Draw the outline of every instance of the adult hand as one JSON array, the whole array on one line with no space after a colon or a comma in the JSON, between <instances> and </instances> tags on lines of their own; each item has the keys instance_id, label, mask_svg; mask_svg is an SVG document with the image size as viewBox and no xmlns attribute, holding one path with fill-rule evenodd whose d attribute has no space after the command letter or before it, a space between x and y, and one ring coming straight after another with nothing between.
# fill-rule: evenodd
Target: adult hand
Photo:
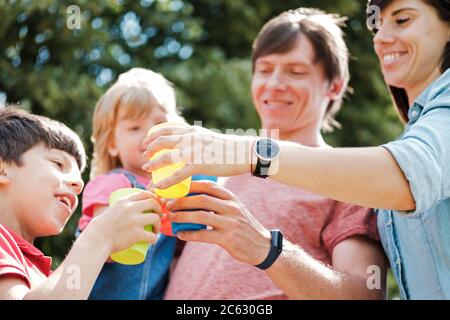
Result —
<instances>
[{"instance_id":1,"label":"adult hand","mask_svg":"<svg viewBox=\"0 0 450 320\"><path fill-rule=\"evenodd\" d=\"M252 265L256 265L262 262L266 258L270 248L270 231L263 227L233 193L221 186L213 182L207 181L200 181L191 183L191 192L200 194L193 196L170 200L165 206L171 211L167 216L172 222L205 224L211 227L211 230L188 231L178 232L177 237L182 240L217 244L227 251L231 256L239 261ZM188 210L176 212L178 210Z\"/></svg>"},{"instance_id":2,"label":"adult hand","mask_svg":"<svg viewBox=\"0 0 450 320\"><path fill-rule=\"evenodd\" d=\"M216 176L231 176L250 172L251 168L251 148L256 137L247 136L227 135L222 134L197 126L188 126L184 127L174 126L167 126L156 130L143 141L147 148L144 154L145 159L149 159L159 151L163 149L173 149L172 151L159 156L152 160L150 160L141 168L150 172L171 164L183 161L186 165L171 176L157 183L154 187L160 189L165 189L195 174L202 174Z\"/></svg>"}]
</instances>

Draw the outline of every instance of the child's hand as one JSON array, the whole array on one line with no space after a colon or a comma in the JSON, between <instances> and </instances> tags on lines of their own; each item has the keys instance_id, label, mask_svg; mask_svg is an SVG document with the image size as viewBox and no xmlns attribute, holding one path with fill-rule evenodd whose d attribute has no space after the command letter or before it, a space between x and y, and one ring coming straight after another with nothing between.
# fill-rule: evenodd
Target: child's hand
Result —
<instances>
[{"instance_id":1,"label":"child's hand","mask_svg":"<svg viewBox=\"0 0 450 320\"><path fill-rule=\"evenodd\" d=\"M110 246L112 254L126 249L136 242L145 241L151 243L155 243L157 239L156 235L160 230L160 217L162 210L156 195L148 191L142 190L142 191L119 200L91 222L96 224L98 229ZM153 225L153 232L148 232L143 228L147 225Z\"/></svg>"}]
</instances>

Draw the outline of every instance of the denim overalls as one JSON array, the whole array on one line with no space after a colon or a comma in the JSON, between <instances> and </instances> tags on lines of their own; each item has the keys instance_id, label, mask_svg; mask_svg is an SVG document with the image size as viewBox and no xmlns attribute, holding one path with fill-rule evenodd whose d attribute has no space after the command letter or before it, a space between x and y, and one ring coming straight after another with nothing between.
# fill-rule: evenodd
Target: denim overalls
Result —
<instances>
[{"instance_id":1,"label":"denim overalls","mask_svg":"<svg viewBox=\"0 0 450 320\"><path fill-rule=\"evenodd\" d=\"M94 300L158 300L162 299L167 285L170 266L174 255L177 238L159 234L157 242L149 247L145 261L141 264L129 266L116 263L105 263L90 294L89 299ZM133 188L147 189L146 187L140 184L134 176L125 170L117 169L109 173L122 173L128 178Z\"/></svg>"}]
</instances>

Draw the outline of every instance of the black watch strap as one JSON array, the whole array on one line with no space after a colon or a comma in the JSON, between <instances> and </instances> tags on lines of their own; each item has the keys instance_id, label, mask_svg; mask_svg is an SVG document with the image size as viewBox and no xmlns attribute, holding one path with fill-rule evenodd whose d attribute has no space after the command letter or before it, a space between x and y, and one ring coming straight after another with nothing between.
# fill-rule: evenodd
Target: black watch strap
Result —
<instances>
[{"instance_id":1,"label":"black watch strap","mask_svg":"<svg viewBox=\"0 0 450 320\"><path fill-rule=\"evenodd\" d=\"M261 263L255 266L260 269L264 270L270 267L276 260L281 253L282 252L283 242L283 235L280 230L276 229L270 231L271 233L271 245L269 253L265 260Z\"/></svg>"},{"instance_id":2,"label":"black watch strap","mask_svg":"<svg viewBox=\"0 0 450 320\"><path fill-rule=\"evenodd\" d=\"M270 175L268 175L268 171L270 167L271 161L265 161L261 159L258 159L255 169L253 173L254 176L262 178L266 178Z\"/></svg>"},{"instance_id":3,"label":"black watch strap","mask_svg":"<svg viewBox=\"0 0 450 320\"><path fill-rule=\"evenodd\" d=\"M276 161L276 165L274 165L274 169L278 167L278 158L280 154L280 148L275 140L268 138L260 138L255 141L253 146L252 155L256 154L257 159L256 166L251 175L262 178L266 178L274 173L268 172L273 168L271 168L274 161Z\"/></svg>"}]
</instances>

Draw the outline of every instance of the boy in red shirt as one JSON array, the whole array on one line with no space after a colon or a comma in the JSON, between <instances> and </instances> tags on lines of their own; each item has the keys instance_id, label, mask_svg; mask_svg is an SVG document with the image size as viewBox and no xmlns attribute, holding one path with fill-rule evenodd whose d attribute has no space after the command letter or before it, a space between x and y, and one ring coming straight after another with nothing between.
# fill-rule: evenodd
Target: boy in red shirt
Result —
<instances>
[{"instance_id":1,"label":"boy in red shirt","mask_svg":"<svg viewBox=\"0 0 450 320\"><path fill-rule=\"evenodd\" d=\"M86 299L103 265L111 253L121 251L138 241L156 242L156 235L143 230L145 225L152 224L156 233L159 233L161 208L155 195L147 191L135 194L112 205L105 213L92 221L79 238L75 241L71 250L65 259L55 271L51 272L51 258L44 256L33 244L34 238L59 234L78 205L78 197L83 187L81 173L84 169L86 158L83 146L78 136L63 124L44 117L30 114L22 110L11 107L0 107L0 299ZM152 211L158 214L142 214L147 211Z\"/></svg>"}]
</instances>

